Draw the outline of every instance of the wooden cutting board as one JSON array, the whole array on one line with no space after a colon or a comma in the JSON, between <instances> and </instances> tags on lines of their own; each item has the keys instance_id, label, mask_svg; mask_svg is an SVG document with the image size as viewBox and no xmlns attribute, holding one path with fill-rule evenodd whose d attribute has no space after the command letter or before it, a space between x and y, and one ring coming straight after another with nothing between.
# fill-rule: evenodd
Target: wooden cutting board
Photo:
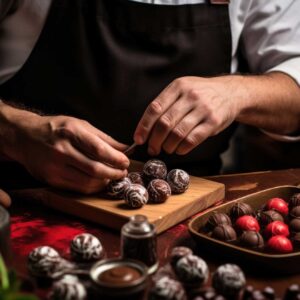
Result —
<instances>
[{"instance_id":1,"label":"wooden cutting board","mask_svg":"<svg viewBox=\"0 0 300 300\"><path fill-rule=\"evenodd\" d=\"M129 217L135 214L142 214L148 217L149 221L157 226L157 232L161 233L174 225L203 210L212 205L216 202L224 198L225 192L225 188L223 184L201 178L191 176L190 186L185 193L178 195L172 195L164 204L148 204L139 209L131 209L127 208L123 200L114 200L106 199L100 196L86 196L68 193L50 189L39 190L37 198L45 204L54 208L115 229L120 229L124 223L128 221Z\"/></svg>"}]
</instances>

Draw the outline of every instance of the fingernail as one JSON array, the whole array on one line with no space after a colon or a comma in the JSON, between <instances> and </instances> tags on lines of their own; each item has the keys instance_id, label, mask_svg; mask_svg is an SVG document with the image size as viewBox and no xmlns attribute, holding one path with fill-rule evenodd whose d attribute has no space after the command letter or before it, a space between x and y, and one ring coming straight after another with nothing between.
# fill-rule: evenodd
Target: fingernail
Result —
<instances>
[{"instance_id":1,"label":"fingernail","mask_svg":"<svg viewBox=\"0 0 300 300\"><path fill-rule=\"evenodd\" d=\"M140 135L136 135L134 141L135 139L135 143L140 145L141 144L145 143L144 142L144 138Z\"/></svg>"}]
</instances>

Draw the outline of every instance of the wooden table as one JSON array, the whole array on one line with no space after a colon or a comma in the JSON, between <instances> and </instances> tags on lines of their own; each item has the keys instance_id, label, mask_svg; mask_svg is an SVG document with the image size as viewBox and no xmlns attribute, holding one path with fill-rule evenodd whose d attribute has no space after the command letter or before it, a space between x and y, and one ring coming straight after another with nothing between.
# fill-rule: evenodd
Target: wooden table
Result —
<instances>
[{"instance_id":1,"label":"wooden table","mask_svg":"<svg viewBox=\"0 0 300 300\"><path fill-rule=\"evenodd\" d=\"M10 211L11 215L12 233L12 245L14 256L14 266L20 272L26 274L26 259L29 252L36 246L47 244L54 247L65 256L68 256L68 247L70 240L76 233L88 231L98 236L101 240L107 252L108 257L119 256L119 233L83 220L61 213L40 205L35 204L33 201L27 201L32 197L23 190L18 192L14 193L14 204ZM291 169L287 170L253 173L228 175L209 177L210 180L214 180L226 184L226 195L225 199L221 199L220 203L224 203L248 194L279 185L299 185L300 181L300 169ZM187 230L187 220L163 233L158 238L158 251L161 264L166 261L172 247L180 245L185 245L194 249L196 253L204 257L208 263L212 273L219 264L227 262L221 256L217 259L201 253L201 249L197 249ZM298 275L282 277L265 277L260 274L259 269L254 272L250 272L246 269L247 282L257 288L261 289L267 285L271 285L276 290L277 294L282 296L286 288L292 283L300 283L300 266ZM43 291L38 291L39 295L43 295Z\"/></svg>"}]
</instances>

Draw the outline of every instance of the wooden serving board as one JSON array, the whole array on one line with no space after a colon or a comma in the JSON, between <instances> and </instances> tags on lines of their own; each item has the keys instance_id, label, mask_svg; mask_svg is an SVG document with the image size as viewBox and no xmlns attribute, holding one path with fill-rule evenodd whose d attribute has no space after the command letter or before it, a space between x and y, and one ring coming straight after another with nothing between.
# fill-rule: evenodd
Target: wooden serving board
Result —
<instances>
[{"instance_id":1,"label":"wooden serving board","mask_svg":"<svg viewBox=\"0 0 300 300\"><path fill-rule=\"evenodd\" d=\"M216 202L224 198L225 193L225 189L223 184L197 177L191 176L189 189L184 193L179 195L172 195L164 204L148 204L141 208L137 209L128 209L123 200L116 200L106 199L100 196L88 196L68 193L50 189L39 190L38 199L48 206L83 218L118 230L127 222L130 216L137 214L142 214L148 217L149 221L155 225L158 233L161 233L174 225L203 210L212 205Z\"/></svg>"}]
</instances>

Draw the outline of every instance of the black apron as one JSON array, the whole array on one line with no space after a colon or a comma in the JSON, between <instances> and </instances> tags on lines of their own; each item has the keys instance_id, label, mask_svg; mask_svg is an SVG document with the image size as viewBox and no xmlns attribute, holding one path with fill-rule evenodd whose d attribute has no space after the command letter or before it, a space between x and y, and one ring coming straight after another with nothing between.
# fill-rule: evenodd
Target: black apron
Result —
<instances>
[{"instance_id":1,"label":"black apron","mask_svg":"<svg viewBox=\"0 0 300 300\"><path fill-rule=\"evenodd\" d=\"M123 0L54 0L45 25L37 43L30 56L21 69L14 77L0 86L0 97L7 100L21 103L30 108L34 108L48 114L65 114L85 119L114 138L126 144L131 144L136 126L149 103L173 80L182 76L214 76L230 72L231 58L231 32L227 5L198 4L174 6L146 4ZM171 167L183 168L196 175L208 175L218 172L221 164L220 155L228 146L228 141L234 129L234 124L217 136L210 138L186 156L168 155L163 154L159 156ZM132 157L141 160L148 159L145 147L140 147Z\"/></svg>"}]
</instances>

